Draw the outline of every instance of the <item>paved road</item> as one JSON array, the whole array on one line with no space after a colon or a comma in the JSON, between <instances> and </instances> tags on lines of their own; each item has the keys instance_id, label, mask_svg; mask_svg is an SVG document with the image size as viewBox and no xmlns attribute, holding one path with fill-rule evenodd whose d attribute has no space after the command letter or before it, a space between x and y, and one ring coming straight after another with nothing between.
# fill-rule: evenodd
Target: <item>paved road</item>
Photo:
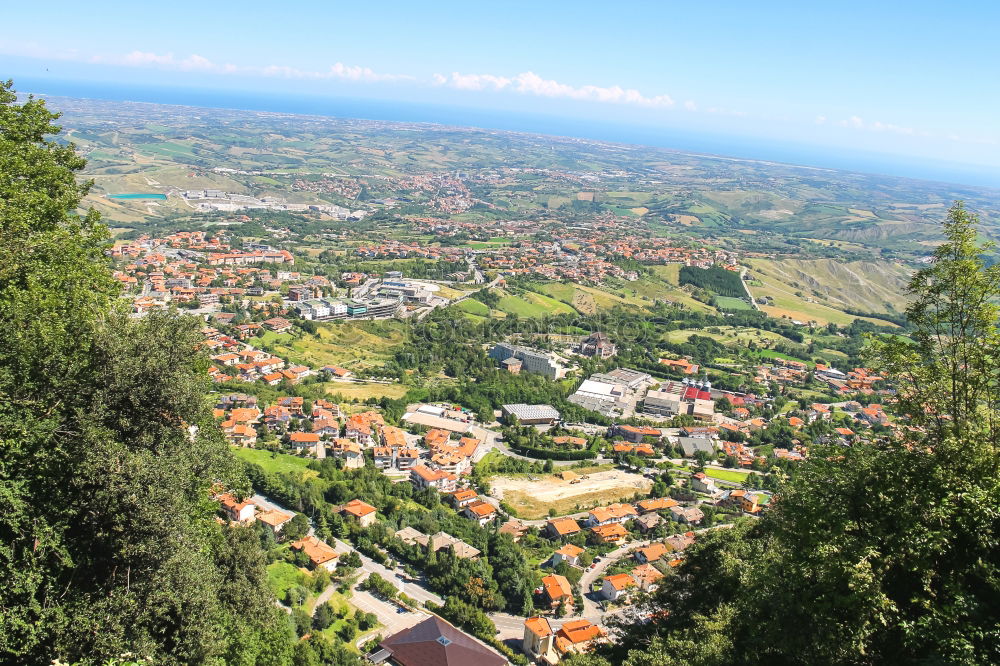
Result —
<instances>
[{"instance_id":1,"label":"paved road","mask_svg":"<svg viewBox=\"0 0 1000 666\"><path fill-rule=\"evenodd\" d=\"M415 611L407 610L403 613L398 612L401 607L396 604L382 600L363 590L355 589L349 602L365 612L372 613L376 615L383 628L377 632L387 637L413 626L429 616L429 614L422 611ZM359 643L365 642L372 637L367 635L359 639Z\"/></svg>"},{"instance_id":2,"label":"paved road","mask_svg":"<svg viewBox=\"0 0 1000 666\"><path fill-rule=\"evenodd\" d=\"M579 585L584 601L581 615L586 619L596 624L602 621L604 613L599 604L599 597L590 591L592 584L603 575L606 569L611 565L627 555L632 550L649 545L652 542L648 541L630 542L620 547L602 557L601 561L592 569L586 570L581 577Z\"/></svg>"},{"instance_id":3,"label":"paved road","mask_svg":"<svg viewBox=\"0 0 1000 666\"><path fill-rule=\"evenodd\" d=\"M534 458L522 455L514 452L502 442L494 440L491 447L496 449L505 455L514 458L532 462L545 462L544 459ZM570 460L565 461L553 461L553 465L557 467L568 467L578 463L581 461Z\"/></svg>"},{"instance_id":4,"label":"paved road","mask_svg":"<svg viewBox=\"0 0 1000 666\"><path fill-rule=\"evenodd\" d=\"M392 583L406 595L422 604L428 601L437 604L442 604L443 600L437 595L418 582L404 582L397 575L403 573L401 569L391 570L382 565L377 563L362 553L358 552L362 563L362 579L373 573L377 573L383 578ZM354 549L341 540L336 540L334 546L337 553L347 553Z\"/></svg>"}]
</instances>

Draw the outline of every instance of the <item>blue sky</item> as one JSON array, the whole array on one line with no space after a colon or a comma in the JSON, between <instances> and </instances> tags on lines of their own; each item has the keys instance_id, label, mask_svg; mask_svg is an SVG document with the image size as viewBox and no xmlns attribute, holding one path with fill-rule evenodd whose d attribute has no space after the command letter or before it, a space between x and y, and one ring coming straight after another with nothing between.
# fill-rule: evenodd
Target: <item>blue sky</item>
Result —
<instances>
[{"instance_id":1,"label":"blue sky","mask_svg":"<svg viewBox=\"0 0 1000 666\"><path fill-rule=\"evenodd\" d=\"M709 133L980 166L1000 173L1000 49L996 48L1000 3L974 2L655 2L301 2L177 2L152 5L106 2L18 3L5 7L0 43L0 77L126 83L360 98L541 114L643 127Z\"/></svg>"}]
</instances>

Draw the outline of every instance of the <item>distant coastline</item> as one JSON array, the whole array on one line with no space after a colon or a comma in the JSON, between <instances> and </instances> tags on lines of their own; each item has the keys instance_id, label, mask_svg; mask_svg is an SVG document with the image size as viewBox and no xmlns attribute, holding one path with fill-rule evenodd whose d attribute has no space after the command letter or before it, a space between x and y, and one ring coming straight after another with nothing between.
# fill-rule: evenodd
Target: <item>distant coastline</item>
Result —
<instances>
[{"instance_id":1,"label":"distant coastline","mask_svg":"<svg viewBox=\"0 0 1000 666\"><path fill-rule=\"evenodd\" d=\"M870 174L937 181L972 186L1000 188L1000 172L994 169L972 165L937 163L891 155L874 154L758 139L639 126L630 126L535 114L367 99L310 97L298 95L210 89L140 86L100 82L83 82L23 77L15 81L20 92L75 98L172 104L210 108L274 112L398 122L422 122L505 131L525 132L647 146L740 159L777 162L797 166L836 169Z\"/></svg>"}]
</instances>

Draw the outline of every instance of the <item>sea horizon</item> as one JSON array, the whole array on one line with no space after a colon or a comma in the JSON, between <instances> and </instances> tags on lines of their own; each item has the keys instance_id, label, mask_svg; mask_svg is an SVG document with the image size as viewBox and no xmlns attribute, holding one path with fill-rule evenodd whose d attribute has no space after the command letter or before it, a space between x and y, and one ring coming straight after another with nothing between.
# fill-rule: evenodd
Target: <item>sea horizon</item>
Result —
<instances>
[{"instance_id":1,"label":"sea horizon","mask_svg":"<svg viewBox=\"0 0 1000 666\"><path fill-rule=\"evenodd\" d=\"M790 166L838 170L869 175L925 180L962 186L1000 189L1000 171L987 166L931 161L897 155L833 149L821 146L639 125L627 125L542 114L362 98L309 96L297 94L188 87L148 86L100 81L86 82L21 76L15 81L18 93L106 101L124 101L246 111L257 111L393 122L425 123L490 130L519 132L651 147L744 160L781 163Z\"/></svg>"}]
</instances>

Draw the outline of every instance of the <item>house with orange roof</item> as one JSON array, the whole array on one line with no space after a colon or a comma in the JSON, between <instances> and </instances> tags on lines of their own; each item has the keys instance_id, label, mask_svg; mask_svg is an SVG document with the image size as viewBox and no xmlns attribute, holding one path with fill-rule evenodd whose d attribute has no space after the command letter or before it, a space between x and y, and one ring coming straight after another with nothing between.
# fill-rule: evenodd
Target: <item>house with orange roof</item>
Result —
<instances>
[{"instance_id":1,"label":"house with orange roof","mask_svg":"<svg viewBox=\"0 0 1000 666\"><path fill-rule=\"evenodd\" d=\"M407 443L405 436L405 432L400 428L391 426L382 426L379 432L382 444L387 447L396 448L406 447Z\"/></svg>"},{"instance_id":2,"label":"house with orange roof","mask_svg":"<svg viewBox=\"0 0 1000 666\"><path fill-rule=\"evenodd\" d=\"M271 531L276 536L280 533L283 527L294 517L293 513L280 510L276 508L260 507L261 511L256 516L258 522L265 524Z\"/></svg>"},{"instance_id":3,"label":"house with orange roof","mask_svg":"<svg viewBox=\"0 0 1000 666\"><path fill-rule=\"evenodd\" d=\"M424 441L426 447L432 450L449 443L451 433L446 430L434 428L427 431L424 436Z\"/></svg>"},{"instance_id":4,"label":"house with orange roof","mask_svg":"<svg viewBox=\"0 0 1000 666\"><path fill-rule=\"evenodd\" d=\"M793 416L788 418L788 422L791 427L795 428L799 428L805 425L805 423L802 419L798 417Z\"/></svg>"},{"instance_id":5,"label":"house with orange roof","mask_svg":"<svg viewBox=\"0 0 1000 666\"><path fill-rule=\"evenodd\" d=\"M217 496L216 498L220 503L220 508L232 522L239 523L250 523L255 520L256 506L252 503L248 501L239 501L231 493L225 493Z\"/></svg>"},{"instance_id":6,"label":"house with orange roof","mask_svg":"<svg viewBox=\"0 0 1000 666\"><path fill-rule=\"evenodd\" d=\"M554 646L555 635L548 620L543 617L531 617L524 620L524 630L522 644L522 651L528 656L531 661L551 666L558 664L560 658Z\"/></svg>"},{"instance_id":7,"label":"house with orange roof","mask_svg":"<svg viewBox=\"0 0 1000 666\"><path fill-rule=\"evenodd\" d=\"M412 447L407 447L395 450L396 460L396 466L402 471L409 471L413 466L419 462L420 456L420 450Z\"/></svg>"},{"instance_id":8,"label":"house with orange roof","mask_svg":"<svg viewBox=\"0 0 1000 666\"><path fill-rule=\"evenodd\" d=\"M659 429L647 426L617 425L615 430L625 441L636 444L642 442L644 438L648 437L655 438L659 438L663 435Z\"/></svg>"},{"instance_id":9,"label":"house with orange roof","mask_svg":"<svg viewBox=\"0 0 1000 666\"><path fill-rule=\"evenodd\" d=\"M257 439L257 432L251 425L243 424L233 424L229 427L223 429L229 441L235 445L245 447L254 447Z\"/></svg>"},{"instance_id":10,"label":"house with orange roof","mask_svg":"<svg viewBox=\"0 0 1000 666\"><path fill-rule=\"evenodd\" d=\"M371 525L376 521L377 513L377 508L358 499L353 499L344 505L341 510L342 514L349 516L356 520L361 527L367 527Z\"/></svg>"},{"instance_id":11,"label":"house with orange roof","mask_svg":"<svg viewBox=\"0 0 1000 666\"><path fill-rule=\"evenodd\" d=\"M261 379L265 384L272 386L276 386L282 382L285 378L281 372L274 372L262 376Z\"/></svg>"},{"instance_id":12,"label":"house with orange roof","mask_svg":"<svg viewBox=\"0 0 1000 666\"><path fill-rule=\"evenodd\" d=\"M645 547L637 549L634 553L634 558L641 564L652 563L666 556L670 551L669 547L663 543L654 543Z\"/></svg>"},{"instance_id":13,"label":"house with orange roof","mask_svg":"<svg viewBox=\"0 0 1000 666\"><path fill-rule=\"evenodd\" d=\"M555 643L557 652L561 655L569 653L581 653L587 651L594 642L604 638L605 634L601 628L584 619L565 622L556 634Z\"/></svg>"},{"instance_id":14,"label":"house with orange roof","mask_svg":"<svg viewBox=\"0 0 1000 666\"><path fill-rule=\"evenodd\" d=\"M582 448L587 445L587 441L585 438L581 437L565 435L566 436L557 436L552 438L552 443L559 445L570 445L577 448Z\"/></svg>"},{"instance_id":15,"label":"house with orange roof","mask_svg":"<svg viewBox=\"0 0 1000 666\"><path fill-rule=\"evenodd\" d=\"M604 578L601 590L601 594L605 600L612 601L617 601L627 594L628 590L637 586L635 580L628 574L622 574L610 575Z\"/></svg>"},{"instance_id":16,"label":"house with orange roof","mask_svg":"<svg viewBox=\"0 0 1000 666\"><path fill-rule=\"evenodd\" d=\"M462 511L462 515L478 522L480 526L484 526L491 521L497 516L497 509L487 502L477 500L465 506Z\"/></svg>"},{"instance_id":17,"label":"house with orange roof","mask_svg":"<svg viewBox=\"0 0 1000 666\"><path fill-rule=\"evenodd\" d=\"M445 470L432 469L422 464L414 464L410 469L410 476L411 482L417 490L422 490L428 488L434 488L440 492L446 493L454 491L456 487L457 477L453 474L443 471Z\"/></svg>"},{"instance_id":18,"label":"house with orange roof","mask_svg":"<svg viewBox=\"0 0 1000 666\"><path fill-rule=\"evenodd\" d=\"M639 501L636 505L641 513L659 512L658 511L668 510L671 506L675 506L679 503L671 498L652 498Z\"/></svg>"},{"instance_id":19,"label":"house with orange roof","mask_svg":"<svg viewBox=\"0 0 1000 666\"><path fill-rule=\"evenodd\" d=\"M642 564L633 569L631 573L633 579L640 590L644 592L652 592L656 590L659 582L664 576L661 572L651 565L652 564Z\"/></svg>"},{"instance_id":20,"label":"house with orange roof","mask_svg":"<svg viewBox=\"0 0 1000 666\"><path fill-rule=\"evenodd\" d=\"M361 445L353 440L342 437L338 437L327 445L330 449L330 453L334 458L338 458L344 461L344 467L348 469L359 469L365 466L365 454L361 449Z\"/></svg>"},{"instance_id":21,"label":"house with orange roof","mask_svg":"<svg viewBox=\"0 0 1000 666\"><path fill-rule=\"evenodd\" d=\"M294 542L290 546L293 551L301 552L305 552L309 559L310 565L312 569L323 568L329 571L333 571L336 567L337 563L338 553L330 546L315 536L308 536Z\"/></svg>"},{"instance_id":22,"label":"house with orange roof","mask_svg":"<svg viewBox=\"0 0 1000 666\"><path fill-rule=\"evenodd\" d=\"M455 491L449 495L454 507L458 510L474 502L478 499L478 494L473 490L468 488L464 488Z\"/></svg>"},{"instance_id":23,"label":"house with orange roof","mask_svg":"<svg viewBox=\"0 0 1000 666\"><path fill-rule=\"evenodd\" d=\"M674 360L661 358L658 363L665 365L682 373L688 375L698 374L699 369L699 365L691 363L685 359Z\"/></svg>"},{"instance_id":24,"label":"house with orange roof","mask_svg":"<svg viewBox=\"0 0 1000 666\"><path fill-rule=\"evenodd\" d=\"M261 413L257 408L234 408L230 413L229 419L238 423L253 424L259 423Z\"/></svg>"},{"instance_id":25,"label":"house with orange roof","mask_svg":"<svg viewBox=\"0 0 1000 666\"><path fill-rule=\"evenodd\" d=\"M565 544L559 549L555 551L551 559L553 566L557 566L560 562L565 562L571 566L579 566L579 557L586 550L574 544Z\"/></svg>"},{"instance_id":26,"label":"house with orange roof","mask_svg":"<svg viewBox=\"0 0 1000 666\"><path fill-rule=\"evenodd\" d=\"M580 527L575 519L568 517L548 519L545 530L549 538L567 538L580 532Z\"/></svg>"},{"instance_id":27,"label":"house with orange roof","mask_svg":"<svg viewBox=\"0 0 1000 666\"><path fill-rule=\"evenodd\" d=\"M604 507L599 507L594 509L589 512L587 522L588 526L601 526L616 523L624 523L638 515L638 513L632 505L623 503L619 504L614 504Z\"/></svg>"},{"instance_id":28,"label":"house with orange roof","mask_svg":"<svg viewBox=\"0 0 1000 666\"><path fill-rule=\"evenodd\" d=\"M314 433L300 432L296 431L288 434L288 439L290 444L299 451L306 449L312 449L315 454L318 447L321 446L320 439L320 435Z\"/></svg>"},{"instance_id":29,"label":"house with orange roof","mask_svg":"<svg viewBox=\"0 0 1000 666\"><path fill-rule=\"evenodd\" d=\"M618 543L624 540L628 535L628 531L619 523L610 523L612 524L601 525L590 528L591 537L598 543L603 544L614 543Z\"/></svg>"},{"instance_id":30,"label":"house with orange roof","mask_svg":"<svg viewBox=\"0 0 1000 666\"><path fill-rule=\"evenodd\" d=\"M551 607L555 608L562 603L568 607L572 605L573 601L573 594L571 585L566 577L558 574L551 574L546 576L542 580L543 592Z\"/></svg>"}]
</instances>

